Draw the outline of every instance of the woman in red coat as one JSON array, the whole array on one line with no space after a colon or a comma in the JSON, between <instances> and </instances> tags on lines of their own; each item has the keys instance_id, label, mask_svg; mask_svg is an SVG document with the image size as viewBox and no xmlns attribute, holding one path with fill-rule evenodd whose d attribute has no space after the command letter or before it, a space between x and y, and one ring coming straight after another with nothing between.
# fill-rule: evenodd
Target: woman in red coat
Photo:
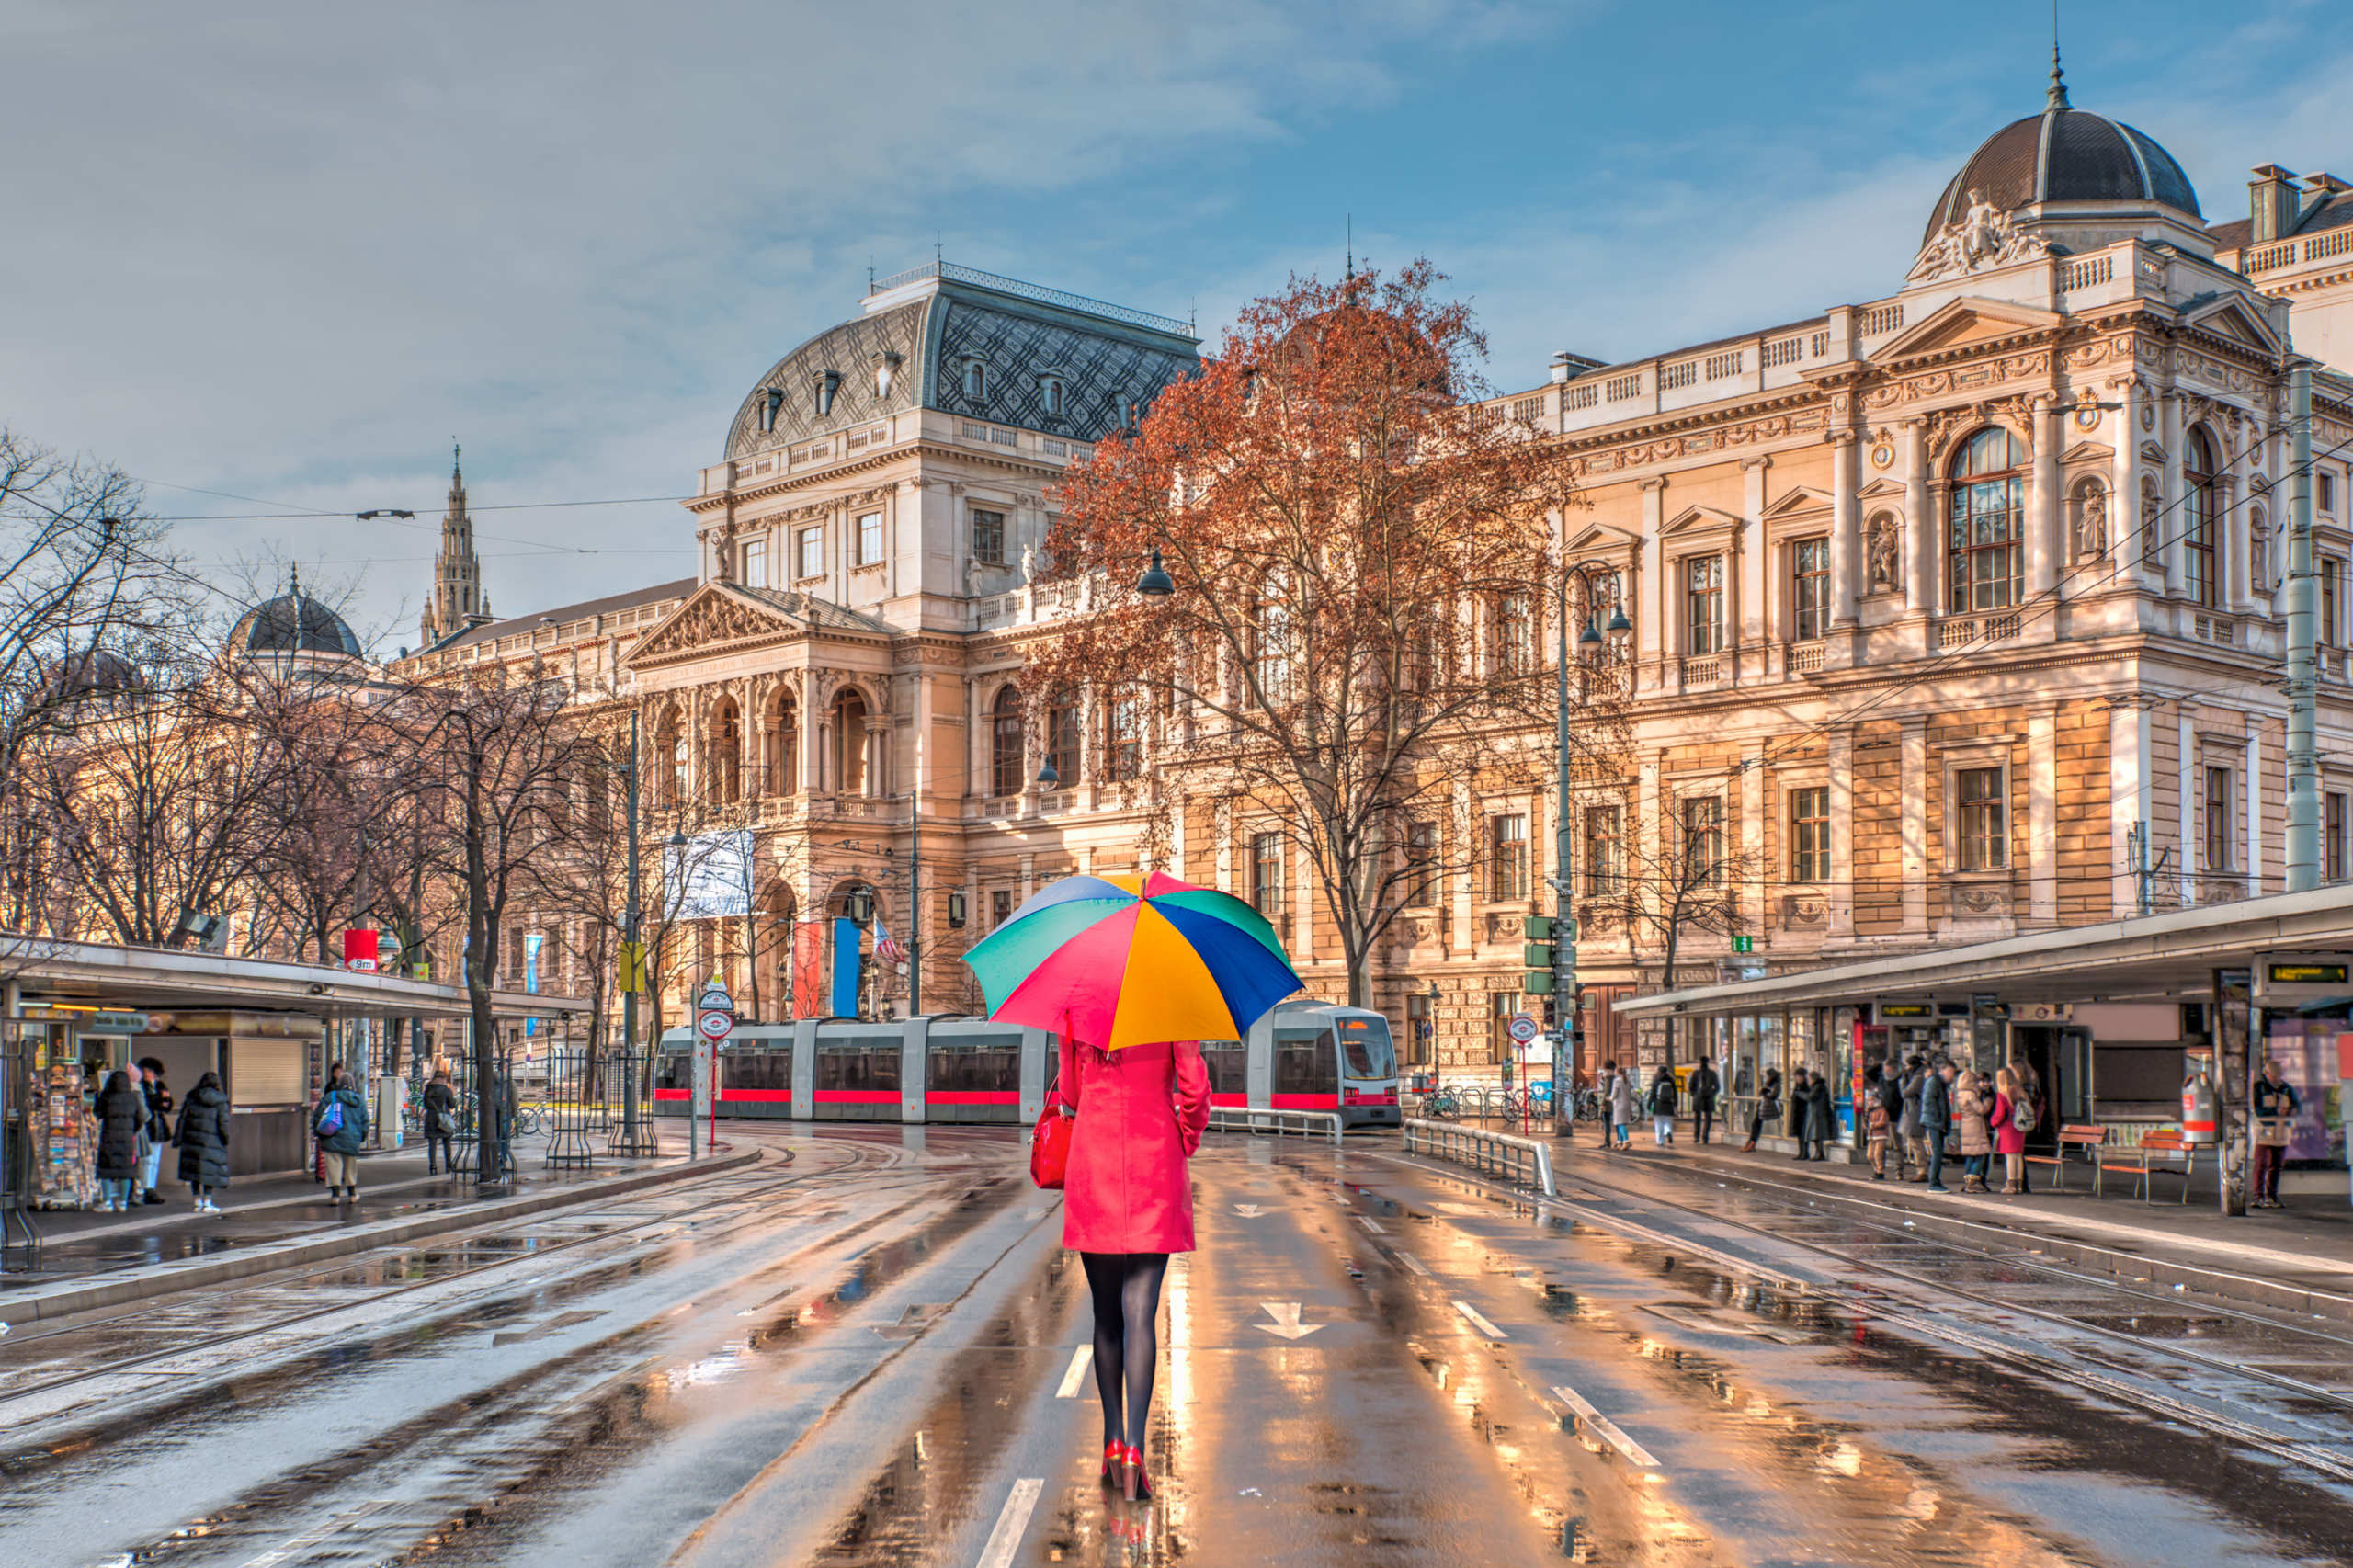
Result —
<instances>
[{"instance_id":1,"label":"woman in red coat","mask_svg":"<svg viewBox=\"0 0 2353 1568\"><path fill-rule=\"evenodd\" d=\"M2006 1158L2006 1196L2023 1193L2026 1131L2016 1125L2022 1093L2018 1078L2012 1066L1999 1068L1992 1126L1994 1151Z\"/></svg>"},{"instance_id":2,"label":"woman in red coat","mask_svg":"<svg viewBox=\"0 0 2353 1568\"><path fill-rule=\"evenodd\" d=\"M1209 1081L1196 1042L1140 1044L1108 1052L1063 1038L1054 1100L1074 1119L1065 1180L1064 1245L1081 1254L1095 1312L1094 1366L1104 1416L1106 1483L1118 1475L1130 1500L1148 1495L1142 1452L1157 1359L1156 1317L1168 1254L1194 1250L1191 1193L1186 1166L1208 1125L1210 1103Z\"/></svg>"}]
</instances>

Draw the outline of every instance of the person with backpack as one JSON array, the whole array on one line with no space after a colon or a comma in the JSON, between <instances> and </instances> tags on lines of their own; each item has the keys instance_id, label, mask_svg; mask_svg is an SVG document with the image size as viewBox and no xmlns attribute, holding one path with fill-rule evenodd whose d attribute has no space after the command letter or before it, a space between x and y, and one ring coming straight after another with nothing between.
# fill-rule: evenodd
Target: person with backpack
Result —
<instances>
[{"instance_id":1,"label":"person with backpack","mask_svg":"<svg viewBox=\"0 0 2353 1568\"><path fill-rule=\"evenodd\" d=\"M216 1073L204 1072L181 1108L175 1142L178 1147L177 1176L193 1191L195 1213L220 1213L213 1195L229 1184L229 1103Z\"/></svg>"},{"instance_id":2,"label":"person with backpack","mask_svg":"<svg viewBox=\"0 0 2353 1568\"><path fill-rule=\"evenodd\" d=\"M1862 1113L1867 1138L1868 1155L1874 1181L1885 1181L1887 1156L1895 1117L1889 1108L1890 1086L1885 1069L1874 1063L1866 1072L1866 1095Z\"/></svg>"},{"instance_id":3,"label":"person with backpack","mask_svg":"<svg viewBox=\"0 0 2353 1568\"><path fill-rule=\"evenodd\" d=\"M1920 1120L1927 1149L1927 1179L1928 1191L1939 1193L1949 1191L1941 1181L1947 1142L1952 1122L1951 1065L1942 1062L1927 1074L1922 1086Z\"/></svg>"},{"instance_id":4,"label":"person with backpack","mask_svg":"<svg viewBox=\"0 0 2353 1568\"><path fill-rule=\"evenodd\" d=\"M1663 1062L1655 1070L1647 1096L1648 1108L1653 1117L1655 1145L1662 1148L1672 1145L1675 1120L1678 1106L1678 1093L1671 1067Z\"/></svg>"},{"instance_id":5,"label":"person with backpack","mask_svg":"<svg viewBox=\"0 0 2353 1568\"><path fill-rule=\"evenodd\" d=\"M1711 1063L1703 1058L1692 1071L1688 1084L1695 1122L1695 1138L1698 1144L1705 1145L1710 1142L1722 1086L1721 1076Z\"/></svg>"},{"instance_id":6,"label":"person with backpack","mask_svg":"<svg viewBox=\"0 0 2353 1568\"><path fill-rule=\"evenodd\" d=\"M428 1175L438 1174L444 1166L454 1175L453 1138L458 1125L458 1100L445 1067L437 1063L431 1082L424 1089L425 1131Z\"/></svg>"},{"instance_id":7,"label":"person with backpack","mask_svg":"<svg viewBox=\"0 0 2353 1568\"><path fill-rule=\"evenodd\" d=\"M2005 1161L2006 1185L2002 1190L2005 1195L2024 1195L2025 1145L2027 1131L2034 1122L2034 1111L2012 1066L2004 1066L1997 1072L1992 1130L1994 1149Z\"/></svg>"},{"instance_id":8,"label":"person with backpack","mask_svg":"<svg viewBox=\"0 0 2353 1568\"><path fill-rule=\"evenodd\" d=\"M368 1132L368 1116L363 1097L349 1084L341 1062L333 1067L324 1095L313 1115L313 1131L324 1164L331 1201L357 1203L358 1154Z\"/></svg>"}]
</instances>

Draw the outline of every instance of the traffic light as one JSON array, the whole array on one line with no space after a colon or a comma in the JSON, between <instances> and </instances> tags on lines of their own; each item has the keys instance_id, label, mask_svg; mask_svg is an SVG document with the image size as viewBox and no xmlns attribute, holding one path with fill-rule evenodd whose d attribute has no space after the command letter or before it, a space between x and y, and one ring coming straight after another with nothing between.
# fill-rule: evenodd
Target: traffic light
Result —
<instances>
[{"instance_id":1,"label":"traffic light","mask_svg":"<svg viewBox=\"0 0 2353 1568\"><path fill-rule=\"evenodd\" d=\"M1554 942L1555 920L1550 916L1532 915L1525 918L1523 960L1526 971L1521 989L1524 994L1552 995L1555 989L1554 977L1556 952Z\"/></svg>"}]
</instances>

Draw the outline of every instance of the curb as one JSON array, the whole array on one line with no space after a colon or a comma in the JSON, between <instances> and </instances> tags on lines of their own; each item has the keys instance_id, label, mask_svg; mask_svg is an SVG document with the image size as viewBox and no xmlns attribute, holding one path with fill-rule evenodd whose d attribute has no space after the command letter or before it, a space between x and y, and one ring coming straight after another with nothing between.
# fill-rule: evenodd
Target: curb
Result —
<instances>
[{"instance_id":1,"label":"curb","mask_svg":"<svg viewBox=\"0 0 2353 1568\"><path fill-rule=\"evenodd\" d=\"M286 1242L163 1264L95 1280L12 1295L0 1293L0 1324L35 1322L232 1281L302 1264L326 1260L493 1221L532 1214L740 1168L759 1162L763 1151L756 1150L722 1160L673 1165L521 1198L482 1199L408 1219L360 1224L322 1237Z\"/></svg>"},{"instance_id":2,"label":"curb","mask_svg":"<svg viewBox=\"0 0 2353 1568\"><path fill-rule=\"evenodd\" d=\"M2164 1259L2043 1231L1909 1208L1857 1193L1839 1192L1833 1184L1802 1187L1776 1181L1732 1165L1704 1158L1673 1163L1779 1197L1800 1196L1819 1205L1833 1204L1878 1219L1897 1215L1920 1233L1995 1250L2027 1251L2124 1281L2165 1286L2241 1302L2353 1323L2353 1296L2259 1276ZM2152 1236L2154 1244L2165 1244L2165 1237ZM1645 1165L1671 1163L1644 1160Z\"/></svg>"}]
</instances>

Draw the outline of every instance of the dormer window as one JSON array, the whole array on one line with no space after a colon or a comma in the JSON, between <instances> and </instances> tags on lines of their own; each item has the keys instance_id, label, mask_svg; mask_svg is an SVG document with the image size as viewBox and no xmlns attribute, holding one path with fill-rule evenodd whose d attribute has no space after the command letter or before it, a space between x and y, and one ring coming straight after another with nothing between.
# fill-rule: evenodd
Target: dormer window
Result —
<instances>
[{"instance_id":1,"label":"dormer window","mask_svg":"<svg viewBox=\"0 0 2353 1568\"><path fill-rule=\"evenodd\" d=\"M977 361L968 361L964 367L962 387L964 399L976 405L986 401L986 377L985 367Z\"/></svg>"},{"instance_id":2,"label":"dormer window","mask_svg":"<svg viewBox=\"0 0 2353 1568\"><path fill-rule=\"evenodd\" d=\"M895 353L885 353L877 357L874 363L874 383L877 398L888 398L895 372L903 358Z\"/></svg>"},{"instance_id":3,"label":"dormer window","mask_svg":"<svg viewBox=\"0 0 2353 1568\"><path fill-rule=\"evenodd\" d=\"M774 387L766 388L759 407L759 428L764 433L773 432L784 395L782 389Z\"/></svg>"},{"instance_id":4,"label":"dormer window","mask_svg":"<svg viewBox=\"0 0 2353 1568\"><path fill-rule=\"evenodd\" d=\"M829 369L813 379L814 413L819 418L829 415L842 380L838 372Z\"/></svg>"},{"instance_id":5,"label":"dormer window","mask_svg":"<svg viewBox=\"0 0 2353 1568\"><path fill-rule=\"evenodd\" d=\"M1064 408L1064 384L1061 378L1056 376L1040 377L1039 384L1041 406L1046 418L1059 419L1063 416Z\"/></svg>"}]
</instances>

